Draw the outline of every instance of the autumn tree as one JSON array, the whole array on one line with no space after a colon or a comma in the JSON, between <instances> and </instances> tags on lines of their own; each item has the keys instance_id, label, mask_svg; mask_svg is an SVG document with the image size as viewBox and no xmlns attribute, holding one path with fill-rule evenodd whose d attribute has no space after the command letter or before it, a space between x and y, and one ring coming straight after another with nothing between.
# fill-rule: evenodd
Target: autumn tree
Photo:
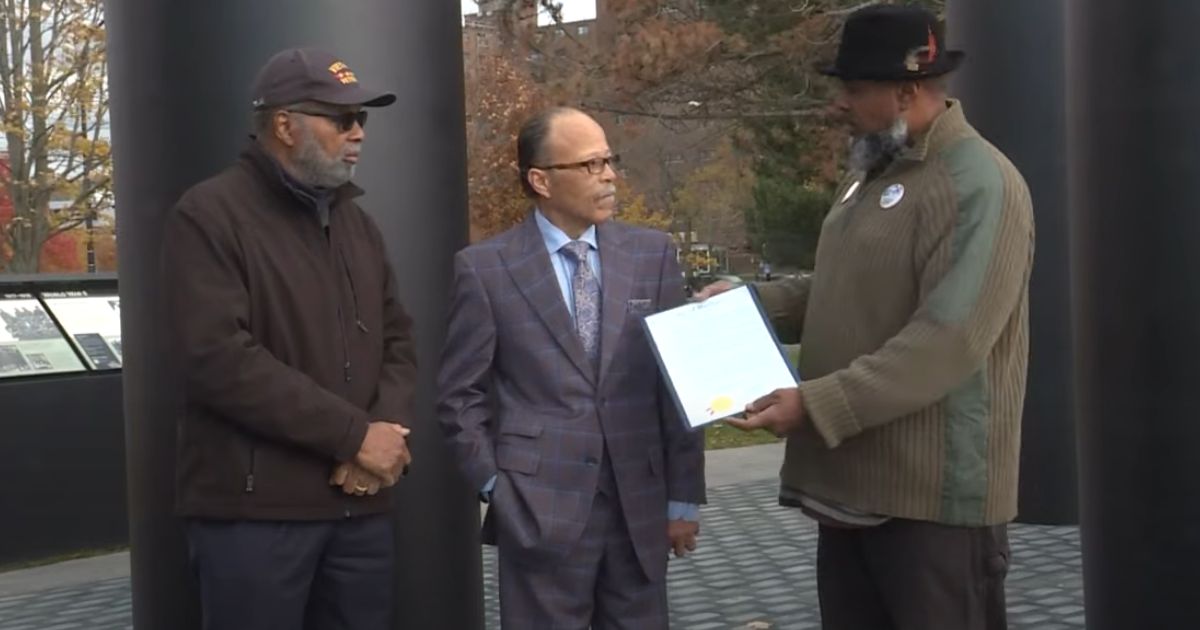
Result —
<instances>
[{"instance_id":1,"label":"autumn tree","mask_svg":"<svg viewBox=\"0 0 1200 630\"><path fill-rule=\"evenodd\" d=\"M529 211L530 203L521 190L516 155L517 139L521 125L545 104L542 94L527 72L517 67L508 56L498 56L491 61L487 72L479 72L480 80L467 85L468 184L472 240L494 235L517 223Z\"/></svg>"},{"instance_id":2,"label":"autumn tree","mask_svg":"<svg viewBox=\"0 0 1200 630\"><path fill-rule=\"evenodd\" d=\"M690 172L672 194L672 214L677 231L683 236L680 246L683 251L693 254L693 237L700 243L734 249L744 248L747 244L746 214L752 203L755 178L751 161L736 149L732 138L726 138L718 144L706 163ZM711 255L688 257L684 271L690 283L696 268L710 267L713 263Z\"/></svg>"},{"instance_id":3,"label":"autumn tree","mask_svg":"<svg viewBox=\"0 0 1200 630\"><path fill-rule=\"evenodd\" d=\"M527 70L517 67L512 50L486 60L487 66L474 74L478 79L467 84L468 186L469 190L471 235L473 241L496 234L520 222L530 211L532 203L522 192L516 156L517 139L521 125L550 102L541 88L532 78ZM618 178L619 217L623 222L663 230L669 226L670 220L658 204L654 204L622 178Z\"/></svg>"},{"instance_id":4,"label":"autumn tree","mask_svg":"<svg viewBox=\"0 0 1200 630\"><path fill-rule=\"evenodd\" d=\"M828 103L837 84L816 71L817 62L833 59L842 22L857 9L889 0L703 0L604 0L593 38L581 37L564 24L553 0L502 0L511 17L504 22L515 47L527 49L543 87L553 100L573 102L588 110L661 127L671 133L660 136L666 144L717 128L722 136L736 139L735 149L750 162L753 182L743 221L759 252L779 262L803 266L810 263L817 233L836 182L845 145L845 131L829 119ZM529 17L531 6L538 6L558 24L551 28L534 28ZM940 12L943 0L925 0L924 4ZM688 207L671 202L665 205L671 210ZM643 158L640 163L652 167L655 160Z\"/></svg>"},{"instance_id":5,"label":"autumn tree","mask_svg":"<svg viewBox=\"0 0 1200 630\"><path fill-rule=\"evenodd\" d=\"M532 2L557 21L563 35L552 35L553 29L529 29L529 19L509 19L510 36L535 53L546 74L568 98L576 98L589 109L664 121L765 120L825 119L830 84L815 72L816 61L832 59L842 23L853 11L874 4L889 4L897 0L758 0L749 3L744 0L603 0L604 14L598 18L599 42L576 36L562 24L555 0L503 0L503 5L516 16L526 15ZM940 12L945 0L916 0Z\"/></svg>"},{"instance_id":6,"label":"autumn tree","mask_svg":"<svg viewBox=\"0 0 1200 630\"><path fill-rule=\"evenodd\" d=\"M93 229L93 245L95 256L96 272L117 272L117 257L116 226L111 223L105 223Z\"/></svg>"},{"instance_id":7,"label":"autumn tree","mask_svg":"<svg viewBox=\"0 0 1200 630\"><path fill-rule=\"evenodd\" d=\"M738 152L731 139L725 139L716 148L708 162L690 173L674 193L674 218L678 224L686 223L687 230L696 232L701 240L728 247L739 247L746 244L745 212L751 203L755 179L750 160Z\"/></svg>"},{"instance_id":8,"label":"autumn tree","mask_svg":"<svg viewBox=\"0 0 1200 630\"><path fill-rule=\"evenodd\" d=\"M661 231L667 231L670 226L670 217L660 209L653 208L648 202L645 195L634 191L630 185L624 179L617 179L619 207L616 216L621 222Z\"/></svg>"},{"instance_id":9,"label":"autumn tree","mask_svg":"<svg viewBox=\"0 0 1200 630\"><path fill-rule=\"evenodd\" d=\"M748 42L756 59L751 74L755 79L751 98L740 103L755 115L740 120L742 147L754 155L755 186L745 219L751 240L764 258L786 266L811 269L821 225L830 206L846 142L846 130L828 118L827 104L832 98L836 82L819 75L815 68L834 59L839 29L845 18L858 9L876 3L857 0L814 0L801 5L785 0L761 0L752 5L736 0L709 0L706 4L709 17L719 23L723 30ZM925 0L921 3L938 13L945 9L943 0ZM780 109L792 109L792 116Z\"/></svg>"},{"instance_id":10,"label":"autumn tree","mask_svg":"<svg viewBox=\"0 0 1200 630\"><path fill-rule=\"evenodd\" d=\"M113 207L111 188L111 154L106 130L108 109L103 0L0 0L0 109L8 166L0 175L11 206L11 218L0 226L5 271L37 272L44 247L58 235L67 233Z\"/></svg>"},{"instance_id":11,"label":"autumn tree","mask_svg":"<svg viewBox=\"0 0 1200 630\"><path fill-rule=\"evenodd\" d=\"M505 23L513 49L524 50L540 86L552 101L571 103L610 119L610 142L620 146L632 180L671 217L674 230L685 237L679 246L690 252L692 233L703 230L705 242L745 244L758 164L763 159L757 125L767 121L779 121L796 129L784 143L821 124L825 109L816 88L801 88L785 94L779 74L785 67L794 74L795 60L824 51L836 32L836 16L821 15L820 6L842 5L831 0L786 7L798 15L780 19L755 12L762 6L783 10L783 3L697 2L693 0L607 0L589 38L563 24L552 0L504 0L511 16ZM555 27L537 29L528 15L534 1L558 23ZM801 187L808 178L808 172L794 180ZM736 153L738 165L729 168ZM770 26L754 26L769 19Z\"/></svg>"},{"instance_id":12,"label":"autumn tree","mask_svg":"<svg viewBox=\"0 0 1200 630\"><path fill-rule=\"evenodd\" d=\"M84 265L84 254L79 233L75 230L58 233L48 239L43 245L39 254L38 271L45 273L67 273L80 271Z\"/></svg>"},{"instance_id":13,"label":"autumn tree","mask_svg":"<svg viewBox=\"0 0 1200 630\"><path fill-rule=\"evenodd\" d=\"M0 230L2 230L11 223L14 216L14 211L11 198L6 187L0 186ZM11 259L12 253L11 245L8 240L4 238L0 238L0 271L5 269L7 261ZM3 160L0 160L0 176L3 176L8 170Z\"/></svg>"}]
</instances>

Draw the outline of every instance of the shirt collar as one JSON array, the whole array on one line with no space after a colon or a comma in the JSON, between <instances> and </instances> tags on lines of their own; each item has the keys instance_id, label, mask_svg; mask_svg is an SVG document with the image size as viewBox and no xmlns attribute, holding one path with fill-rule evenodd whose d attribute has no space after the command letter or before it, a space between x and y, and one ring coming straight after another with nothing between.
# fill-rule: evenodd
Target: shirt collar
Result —
<instances>
[{"instance_id":1,"label":"shirt collar","mask_svg":"<svg viewBox=\"0 0 1200 630\"><path fill-rule=\"evenodd\" d=\"M548 220L539 209L535 209L535 220L549 254L555 254L564 246L573 241L568 235ZM595 225L592 225L582 234L578 240L588 243L593 250L598 249Z\"/></svg>"}]
</instances>

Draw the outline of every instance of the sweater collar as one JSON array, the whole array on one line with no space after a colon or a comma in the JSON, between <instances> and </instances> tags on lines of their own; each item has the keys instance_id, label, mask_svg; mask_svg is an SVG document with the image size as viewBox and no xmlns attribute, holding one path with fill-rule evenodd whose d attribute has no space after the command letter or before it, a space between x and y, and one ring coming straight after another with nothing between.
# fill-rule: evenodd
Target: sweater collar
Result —
<instances>
[{"instance_id":1,"label":"sweater collar","mask_svg":"<svg viewBox=\"0 0 1200 630\"><path fill-rule=\"evenodd\" d=\"M960 102L955 99L947 99L947 110L936 118L928 131L924 134L910 147L899 155L898 159L908 161L923 162L931 155L935 155L952 142L963 135L970 127L966 119Z\"/></svg>"}]
</instances>

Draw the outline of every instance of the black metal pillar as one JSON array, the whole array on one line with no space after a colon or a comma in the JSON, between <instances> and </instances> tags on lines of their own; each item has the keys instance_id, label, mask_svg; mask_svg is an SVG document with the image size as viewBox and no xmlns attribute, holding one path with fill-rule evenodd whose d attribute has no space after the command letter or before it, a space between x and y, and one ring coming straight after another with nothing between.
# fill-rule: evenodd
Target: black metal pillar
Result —
<instances>
[{"instance_id":1,"label":"black metal pillar","mask_svg":"<svg viewBox=\"0 0 1200 630\"><path fill-rule=\"evenodd\" d=\"M1200 284L1200 219L1196 189L1200 167L1200 40L1194 28L1200 21L1200 3L1165 0L1069 0L1067 12L1069 132L1072 268L1081 471L1081 504L1087 625L1092 630L1195 627L1200 611L1194 585L1200 582L1200 371Z\"/></svg>"},{"instance_id":2,"label":"black metal pillar","mask_svg":"<svg viewBox=\"0 0 1200 630\"><path fill-rule=\"evenodd\" d=\"M398 575L395 597L398 628L482 628L482 586L474 494L455 473L432 418L432 383L443 334L452 253L466 241L465 151L459 4L442 0L360 0L352 3L315 0L208 0L199 3L164 0L106 0L117 201L120 208L120 265L125 357L125 397L135 625L142 628L197 628L194 587L186 571L181 524L172 516L175 427L180 398L171 361L173 341L164 334L159 242L165 213L187 187L228 165L244 142L249 120L249 86L257 69L275 50L294 45L319 45L344 56L366 83L396 90L400 101L371 117L358 182L369 192L362 203L377 219L388 243L406 305L416 320L422 375L419 409L412 438L415 462L397 497Z\"/></svg>"},{"instance_id":3,"label":"black metal pillar","mask_svg":"<svg viewBox=\"0 0 1200 630\"><path fill-rule=\"evenodd\" d=\"M1074 427L1067 219L1064 0L952 0L948 1L948 44L967 51L967 60L953 80L953 93L962 99L968 119L1015 163L1031 188L1036 222L1035 262L1030 287L1030 360L1023 426L1018 520L1026 523L1053 524L1078 524L1076 434Z\"/></svg>"}]
</instances>

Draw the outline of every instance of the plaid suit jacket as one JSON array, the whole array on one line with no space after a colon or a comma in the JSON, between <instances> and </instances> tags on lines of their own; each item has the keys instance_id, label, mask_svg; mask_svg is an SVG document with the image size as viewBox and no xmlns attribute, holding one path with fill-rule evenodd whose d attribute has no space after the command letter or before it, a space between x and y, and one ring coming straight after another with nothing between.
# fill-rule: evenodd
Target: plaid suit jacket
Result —
<instances>
[{"instance_id":1,"label":"plaid suit jacket","mask_svg":"<svg viewBox=\"0 0 1200 630\"><path fill-rule=\"evenodd\" d=\"M689 430L674 411L640 321L645 315L678 305L685 299L674 246L667 234L611 222L596 226L602 273L602 327L598 375L591 366L576 333L542 238L532 214L525 222L494 238L467 248L456 255L452 308L439 377L438 419L464 474L474 488L481 488L497 474L484 536L531 561L553 562L576 544L588 519L601 468L600 461L606 447L615 476L620 504L641 566L652 580L664 578L667 558L666 517L668 500L700 504L705 502L702 434Z\"/></svg>"}]
</instances>

